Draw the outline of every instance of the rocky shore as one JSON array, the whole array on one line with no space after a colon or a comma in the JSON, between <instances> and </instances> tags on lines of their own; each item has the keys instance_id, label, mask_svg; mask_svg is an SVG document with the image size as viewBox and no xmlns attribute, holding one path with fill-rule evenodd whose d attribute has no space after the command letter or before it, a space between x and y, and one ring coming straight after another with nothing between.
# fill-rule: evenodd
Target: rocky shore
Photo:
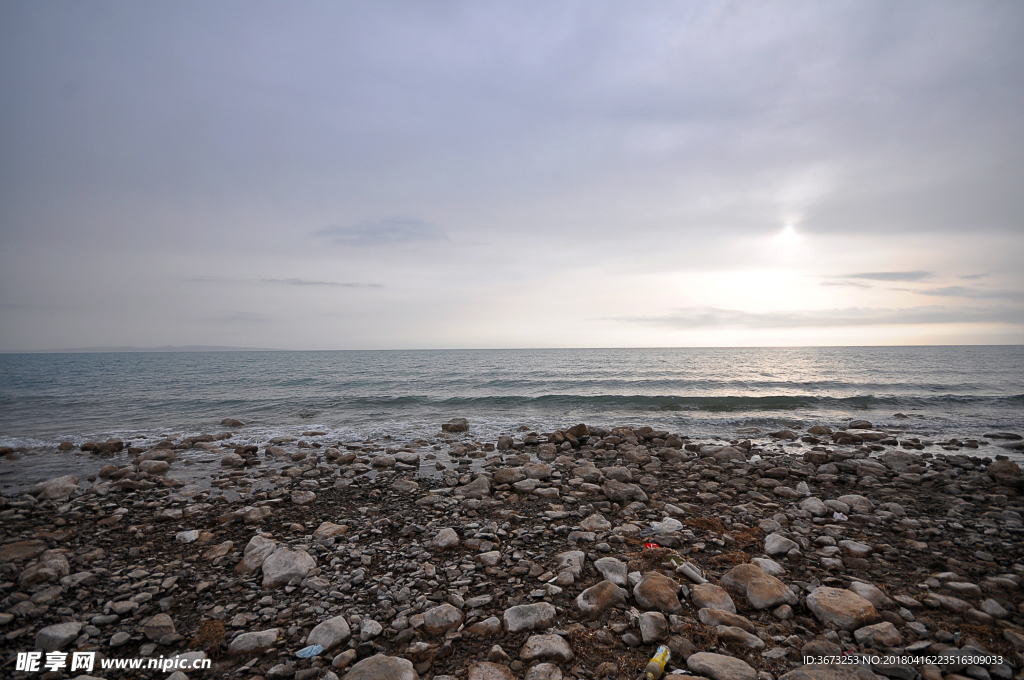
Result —
<instances>
[{"instance_id":1,"label":"rocky shore","mask_svg":"<svg viewBox=\"0 0 1024 680\"><path fill-rule=\"evenodd\" d=\"M91 481L59 476L0 502L0 676L15 678L258 678L277 680L637 678L660 643L673 652L667 671L716 680L1007 680L1024 678L1024 478L1012 460L964 455L963 451L996 441L1012 449L1022 444L1016 433L990 433L976 440L929 442L901 439L862 420L770 434L741 430L732 441L698 441L647 427L604 429L579 425L551 433L519 432L489 442L475 441L469 422L455 418L432 439L331 443L318 433L255 444L235 444L231 433L171 438L144 449L111 441L71 445L99 458ZM92 651L102 658L166 657L211 658L210 670L166 673L157 670L15 671L16 652ZM220 457L219 469L200 484L173 475L194 449ZM127 453L132 460L104 466L101 457Z\"/></svg>"}]
</instances>

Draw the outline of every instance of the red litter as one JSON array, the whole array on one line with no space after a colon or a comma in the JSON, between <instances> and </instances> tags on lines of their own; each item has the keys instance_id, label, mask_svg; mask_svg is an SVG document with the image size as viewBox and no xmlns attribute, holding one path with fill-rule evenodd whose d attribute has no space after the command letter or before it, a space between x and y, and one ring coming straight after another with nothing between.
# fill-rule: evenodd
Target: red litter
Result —
<instances>
[{"instance_id":1,"label":"red litter","mask_svg":"<svg viewBox=\"0 0 1024 680\"><path fill-rule=\"evenodd\" d=\"M645 549L653 549L662 547L658 543L649 542L644 544Z\"/></svg>"}]
</instances>

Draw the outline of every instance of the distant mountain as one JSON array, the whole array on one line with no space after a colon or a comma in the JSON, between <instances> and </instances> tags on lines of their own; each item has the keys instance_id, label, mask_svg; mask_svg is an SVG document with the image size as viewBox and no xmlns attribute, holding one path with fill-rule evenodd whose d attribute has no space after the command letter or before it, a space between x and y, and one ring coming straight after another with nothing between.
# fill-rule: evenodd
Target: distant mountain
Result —
<instances>
[{"instance_id":1,"label":"distant mountain","mask_svg":"<svg viewBox=\"0 0 1024 680\"><path fill-rule=\"evenodd\" d=\"M180 346L168 345L157 347L111 346L106 346L44 350L24 350L13 353L106 353L129 352L215 352L224 351L282 351L271 348L204 345L192 345Z\"/></svg>"}]
</instances>

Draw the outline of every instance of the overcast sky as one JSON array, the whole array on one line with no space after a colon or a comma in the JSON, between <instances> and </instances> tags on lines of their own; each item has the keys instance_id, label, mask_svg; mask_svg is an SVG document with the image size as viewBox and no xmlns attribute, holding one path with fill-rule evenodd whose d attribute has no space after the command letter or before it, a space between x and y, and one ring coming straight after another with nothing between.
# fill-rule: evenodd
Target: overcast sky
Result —
<instances>
[{"instance_id":1,"label":"overcast sky","mask_svg":"<svg viewBox=\"0 0 1024 680\"><path fill-rule=\"evenodd\" d=\"M1024 334L1024 3L1016 2L402 2L32 2L0 3L0 351L96 346L223 345L293 349L1022 343Z\"/></svg>"}]
</instances>

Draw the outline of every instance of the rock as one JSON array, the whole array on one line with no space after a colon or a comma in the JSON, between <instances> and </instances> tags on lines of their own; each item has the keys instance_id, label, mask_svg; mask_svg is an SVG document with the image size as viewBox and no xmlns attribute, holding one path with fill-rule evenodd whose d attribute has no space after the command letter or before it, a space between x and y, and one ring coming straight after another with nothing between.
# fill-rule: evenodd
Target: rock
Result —
<instances>
[{"instance_id":1,"label":"rock","mask_svg":"<svg viewBox=\"0 0 1024 680\"><path fill-rule=\"evenodd\" d=\"M479 662L470 666L468 670L468 680L515 680L515 676L507 666L496 663L486 662Z\"/></svg>"},{"instance_id":2,"label":"rock","mask_svg":"<svg viewBox=\"0 0 1024 680\"><path fill-rule=\"evenodd\" d=\"M46 550L47 546L46 541L36 540L25 540L0 546L0 563L3 563L34 558Z\"/></svg>"},{"instance_id":3,"label":"rock","mask_svg":"<svg viewBox=\"0 0 1024 680\"><path fill-rule=\"evenodd\" d=\"M562 680L563 676L561 670L555 665L548 663L543 663L530 667L527 671L524 680Z\"/></svg>"},{"instance_id":4,"label":"rock","mask_svg":"<svg viewBox=\"0 0 1024 680\"><path fill-rule=\"evenodd\" d=\"M47 550L40 554L38 561L32 563L22 571L18 581L22 587L29 587L37 584L57 581L70 574L70 567L63 552L58 550Z\"/></svg>"},{"instance_id":5,"label":"rock","mask_svg":"<svg viewBox=\"0 0 1024 680\"><path fill-rule=\"evenodd\" d=\"M764 649L765 643L761 639L754 635L739 627L720 625L715 628L719 639L727 643L733 643L742 645L755 650L759 650Z\"/></svg>"},{"instance_id":6,"label":"rock","mask_svg":"<svg viewBox=\"0 0 1024 680\"><path fill-rule=\"evenodd\" d=\"M306 490L298 490L291 493L291 501L296 505L302 506L311 504L316 500L317 496L314 492Z\"/></svg>"},{"instance_id":7,"label":"rock","mask_svg":"<svg viewBox=\"0 0 1024 680\"><path fill-rule=\"evenodd\" d=\"M894 606L893 601L885 595L885 593L875 586L864 582L855 581L851 583L848 589L867 600L877 608L890 608Z\"/></svg>"},{"instance_id":8,"label":"rock","mask_svg":"<svg viewBox=\"0 0 1024 680\"><path fill-rule=\"evenodd\" d=\"M377 654L356 663L341 680L419 680L419 676L413 666L412 662L402 658L386 656L382 654Z\"/></svg>"},{"instance_id":9,"label":"rock","mask_svg":"<svg viewBox=\"0 0 1024 680\"><path fill-rule=\"evenodd\" d=\"M37 633L35 641L35 648L46 652L50 652L57 651L64 648L77 638L84 624L77 622L68 622L48 626L43 628Z\"/></svg>"},{"instance_id":10,"label":"rock","mask_svg":"<svg viewBox=\"0 0 1024 680\"><path fill-rule=\"evenodd\" d=\"M306 552L284 548L278 548L262 563L263 577L262 587L267 588L276 588L286 585L294 578L303 579L316 567L316 560Z\"/></svg>"},{"instance_id":11,"label":"rock","mask_svg":"<svg viewBox=\"0 0 1024 680\"><path fill-rule=\"evenodd\" d=\"M574 579L581 575L586 556L584 552L580 551L566 551L555 556L557 571L562 572L567 571L573 575Z\"/></svg>"},{"instance_id":12,"label":"rock","mask_svg":"<svg viewBox=\"0 0 1024 680\"><path fill-rule=\"evenodd\" d=\"M765 540L765 551L769 556L783 555L794 549L798 549L799 545L795 542L777 533L774 533L767 536Z\"/></svg>"},{"instance_id":13,"label":"rock","mask_svg":"<svg viewBox=\"0 0 1024 680\"><path fill-rule=\"evenodd\" d=\"M773 560L766 558L752 558L751 563L760 568L762 571L771 576L780 577L786 573L786 570L779 564Z\"/></svg>"},{"instance_id":14,"label":"rock","mask_svg":"<svg viewBox=\"0 0 1024 680\"><path fill-rule=\"evenodd\" d=\"M986 474L996 482L1006 486L1015 486L1021 478L1021 470L1017 463L1010 460L997 460L987 466Z\"/></svg>"},{"instance_id":15,"label":"rock","mask_svg":"<svg viewBox=\"0 0 1024 680\"><path fill-rule=\"evenodd\" d=\"M349 527L343 524L341 525L335 524L329 521L323 521L312 534L313 541L321 541L340 536L348 532Z\"/></svg>"},{"instance_id":16,"label":"rock","mask_svg":"<svg viewBox=\"0 0 1024 680\"><path fill-rule=\"evenodd\" d=\"M455 494L464 496L467 498L480 498L489 496L491 492L489 480L485 477L481 476L464 486L461 486L454 489Z\"/></svg>"},{"instance_id":17,"label":"rock","mask_svg":"<svg viewBox=\"0 0 1024 680\"><path fill-rule=\"evenodd\" d=\"M781 581L766 573L755 564L739 564L722 577L722 583L728 587L735 588L743 593L753 607L757 609L767 609L783 604L794 605L798 603L798 599L791 589Z\"/></svg>"},{"instance_id":18,"label":"rock","mask_svg":"<svg viewBox=\"0 0 1024 680\"><path fill-rule=\"evenodd\" d=\"M861 419L857 419L850 422L847 429L868 429L866 430L874 429L872 423L866 420Z\"/></svg>"},{"instance_id":19,"label":"rock","mask_svg":"<svg viewBox=\"0 0 1024 680\"><path fill-rule=\"evenodd\" d=\"M664 640L668 635L670 631L668 622L663 614L659 612L644 612L640 617L640 627L641 637L644 643L647 644Z\"/></svg>"},{"instance_id":20,"label":"rock","mask_svg":"<svg viewBox=\"0 0 1024 680\"><path fill-rule=\"evenodd\" d=\"M436 549L444 551L456 547L460 544L460 538L454 529L450 528L442 528L437 533L432 544Z\"/></svg>"},{"instance_id":21,"label":"rock","mask_svg":"<svg viewBox=\"0 0 1024 680\"><path fill-rule=\"evenodd\" d=\"M627 565L615 558L611 557L606 557L598 559L594 562L594 566L604 579L613 583L619 586L626 587L628 582L627 579Z\"/></svg>"},{"instance_id":22,"label":"rock","mask_svg":"<svg viewBox=\"0 0 1024 680\"><path fill-rule=\"evenodd\" d=\"M808 664L782 675L778 680L880 680L880 677L864 666L852 664L828 664L814 665ZM840 654L837 646L834 651L830 650L829 653L820 653L813 651L804 650L804 654L810 656L830 656Z\"/></svg>"},{"instance_id":23,"label":"rock","mask_svg":"<svg viewBox=\"0 0 1024 680\"><path fill-rule=\"evenodd\" d=\"M738 627L750 633L755 633L756 629L753 623L743 616L725 611L710 609L699 609L698 614L699 620L706 625L714 627L721 626Z\"/></svg>"},{"instance_id":24,"label":"rock","mask_svg":"<svg viewBox=\"0 0 1024 680\"><path fill-rule=\"evenodd\" d=\"M244 427L245 423L237 419L231 418L224 418L220 423L221 426L230 427Z\"/></svg>"},{"instance_id":25,"label":"rock","mask_svg":"<svg viewBox=\"0 0 1024 680\"><path fill-rule=\"evenodd\" d=\"M642 576L639 583L634 587L633 594L640 606L646 610L657 610L667 614L682 614L682 608L677 596L678 584L672 579L658 572L648 572Z\"/></svg>"},{"instance_id":26,"label":"rock","mask_svg":"<svg viewBox=\"0 0 1024 680\"><path fill-rule=\"evenodd\" d=\"M837 500L841 503L848 505L853 510L859 513L867 514L873 512L874 508L874 504L868 499L861 495L848 495L840 496Z\"/></svg>"},{"instance_id":27,"label":"rock","mask_svg":"<svg viewBox=\"0 0 1024 680\"><path fill-rule=\"evenodd\" d=\"M29 489L28 493L36 496L41 500L63 500L69 498L73 493L79 489L79 482L78 478L71 475L65 475L41 482L33 486Z\"/></svg>"},{"instance_id":28,"label":"rock","mask_svg":"<svg viewBox=\"0 0 1024 680\"><path fill-rule=\"evenodd\" d=\"M592 619L599 619L606 610L612 607L623 607L627 604L628 592L611 581L604 580L585 590L576 598L575 605L581 614Z\"/></svg>"},{"instance_id":29,"label":"rock","mask_svg":"<svg viewBox=\"0 0 1024 680\"><path fill-rule=\"evenodd\" d=\"M612 528L612 524L600 514L594 513L580 522L580 527L585 530L597 532L610 530Z\"/></svg>"},{"instance_id":30,"label":"rock","mask_svg":"<svg viewBox=\"0 0 1024 680\"><path fill-rule=\"evenodd\" d=\"M469 423L467 419L463 418L454 418L443 424L442 423L441 428L443 432L455 433L468 431L469 427Z\"/></svg>"},{"instance_id":31,"label":"rock","mask_svg":"<svg viewBox=\"0 0 1024 680\"><path fill-rule=\"evenodd\" d=\"M891 622L886 621L878 624L861 627L854 631L854 636L858 644L876 649L883 649L887 647L894 647L903 642L903 637Z\"/></svg>"},{"instance_id":32,"label":"rock","mask_svg":"<svg viewBox=\"0 0 1024 680\"><path fill-rule=\"evenodd\" d=\"M495 485L514 484L526 480L527 476L521 467L512 467L510 468L503 468L494 472L493 479Z\"/></svg>"},{"instance_id":33,"label":"rock","mask_svg":"<svg viewBox=\"0 0 1024 680\"><path fill-rule=\"evenodd\" d=\"M867 625L875 624L880 618L874 606L866 599L850 591L822 586L817 588L807 596L806 603L808 607L823 624L831 623L844 630L852 631Z\"/></svg>"},{"instance_id":34,"label":"rock","mask_svg":"<svg viewBox=\"0 0 1024 680\"><path fill-rule=\"evenodd\" d=\"M808 497L800 503L800 508L808 512L814 516L820 517L830 514L829 508L819 499L815 497Z\"/></svg>"},{"instance_id":35,"label":"rock","mask_svg":"<svg viewBox=\"0 0 1024 680\"><path fill-rule=\"evenodd\" d=\"M837 545L842 549L842 551L851 557L864 558L870 555L873 550L870 545L851 540L840 540Z\"/></svg>"},{"instance_id":36,"label":"rock","mask_svg":"<svg viewBox=\"0 0 1024 680\"><path fill-rule=\"evenodd\" d=\"M701 609L715 609L725 611L732 613L736 613L736 607L733 601L724 588L708 583L707 584L695 585L691 588L691 598L695 606Z\"/></svg>"},{"instance_id":37,"label":"rock","mask_svg":"<svg viewBox=\"0 0 1024 680\"><path fill-rule=\"evenodd\" d=\"M278 628L263 630L263 631L244 633L235 638L229 645L228 653L234 655L246 655L261 652L273 646L277 639L279 632Z\"/></svg>"},{"instance_id":38,"label":"rock","mask_svg":"<svg viewBox=\"0 0 1024 680\"><path fill-rule=\"evenodd\" d=\"M224 455L221 459L221 466L228 467L243 468L245 465L245 459L237 454L232 453Z\"/></svg>"},{"instance_id":39,"label":"rock","mask_svg":"<svg viewBox=\"0 0 1024 680\"><path fill-rule=\"evenodd\" d=\"M541 629L545 629L554 625L557 617L557 611L552 604L545 602L543 603L513 606L505 610L503 616L503 625L505 630L511 633Z\"/></svg>"},{"instance_id":40,"label":"rock","mask_svg":"<svg viewBox=\"0 0 1024 680\"><path fill-rule=\"evenodd\" d=\"M236 573L245 574L254 573L261 567L264 562L277 548L277 542L263 537L259 535L254 535L243 550L243 558L235 568Z\"/></svg>"},{"instance_id":41,"label":"rock","mask_svg":"<svg viewBox=\"0 0 1024 680\"><path fill-rule=\"evenodd\" d=\"M423 623L422 630L432 636L437 636L442 635L448 631L458 627L465 618L462 612L458 609L450 604L445 603L423 612Z\"/></svg>"},{"instance_id":42,"label":"rock","mask_svg":"<svg viewBox=\"0 0 1024 680\"><path fill-rule=\"evenodd\" d=\"M174 635L176 632L173 621L169 615L165 613L161 613L152 617L143 624L142 631L149 640L158 641L162 638L169 635Z\"/></svg>"},{"instance_id":43,"label":"rock","mask_svg":"<svg viewBox=\"0 0 1024 680\"><path fill-rule=\"evenodd\" d=\"M688 669L695 674L705 676L714 680L757 680L757 673L753 668L743 661L729 656L705 652L698 652L689 657L686 664Z\"/></svg>"},{"instance_id":44,"label":"rock","mask_svg":"<svg viewBox=\"0 0 1024 680\"><path fill-rule=\"evenodd\" d=\"M165 461L153 460L147 460L139 463L138 467L139 471L158 476L166 474L170 468L170 464Z\"/></svg>"},{"instance_id":45,"label":"rock","mask_svg":"<svg viewBox=\"0 0 1024 680\"><path fill-rule=\"evenodd\" d=\"M329 651L348 640L352 634L345 616L336 616L318 624L310 633L307 639L306 645L321 645L325 651Z\"/></svg>"},{"instance_id":46,"label":"rock","mask_svg":"<svg viewBox=\"0 0 1024 680\"><path fill-rule=\"evenodd\" d=\"M519 658L525 662L536 660L553 661L560 663L566 663L574 660L574 655L568 643L559 635L532 635L520 651Z\"/></svg>"},{"instance_id":47,"label":"rock","mask_svg":"<svg viewBox=\"0 0 1024 680\"><path fill-rule=\"evenodd\" d=\"M608 499L614 502L627 503L633 501L637 501L645 503L648 501L648 497L638 485L634 484L620 482L613 479L608 479L602 486L602 491Z\"/></svg>"}]
</instances>

